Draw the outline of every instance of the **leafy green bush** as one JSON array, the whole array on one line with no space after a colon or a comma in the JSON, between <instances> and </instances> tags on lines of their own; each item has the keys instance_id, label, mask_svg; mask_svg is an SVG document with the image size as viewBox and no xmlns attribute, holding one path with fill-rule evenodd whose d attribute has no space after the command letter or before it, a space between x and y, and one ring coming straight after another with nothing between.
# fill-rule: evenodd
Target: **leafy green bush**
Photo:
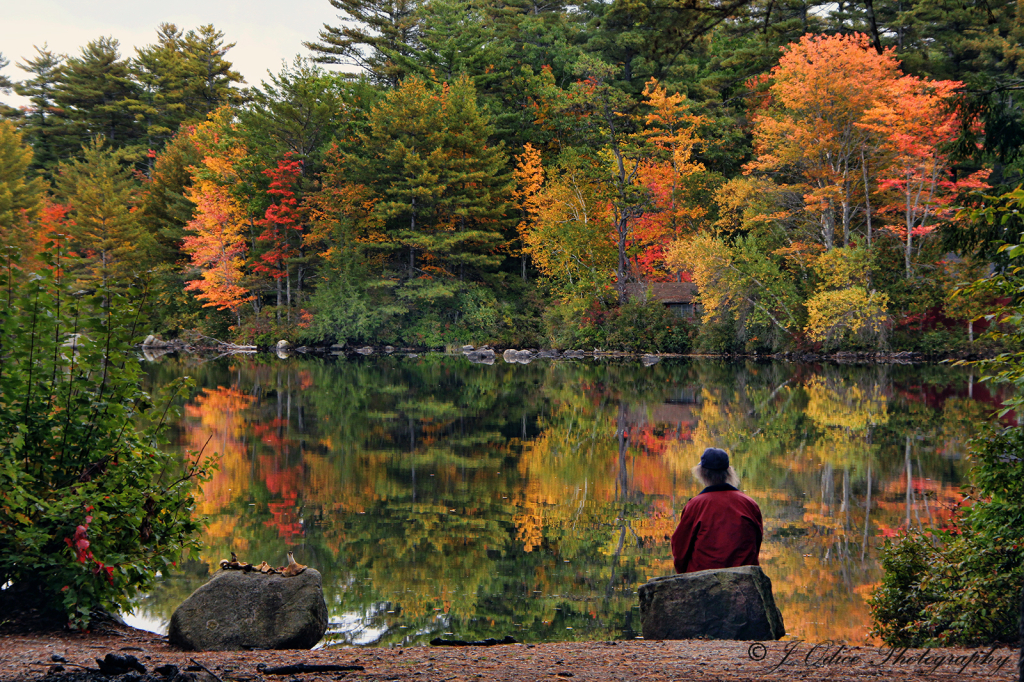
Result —
<instances>
[{"instance_id":1,"label":"leafy green bush","mask_svg":"<svg viewBox=\"0 0 1024 682\"><path fill-rule=\"evenodd\" d=\"M674 314L658 301L652 301L645 303L628 303L618 308L615 314L609 315L606 324L606 343L608 348L636 352L685 352L690 350L695 329L694 324Z\"/></svg>"},{"instance_id":2,"label":"leafy green bush","mask_svg":"<svg viewBox=\"0 0 1024 682\"><path fill-rule=\"evenodd\" d=\"M674 314L658 301L629 302L621 306L607 305L600 301L594 301L587 307L564 305L554 306L544 317L551 344L557 348L599 349L632 352L688 352L691 348L697 325Z\"/></svg>"},{"instance_id":3,"label":"leafy green bush","mask_svg":"<svg viewBox=\"0 0 1024 682\"><path fill-rule=\"evenodd\" d=\"M156 405L140 388L141 367L132 344L138 324L145 318L137 292L74 293L59 276L68 261L58 262L52 250L42 256L49 266L34 274L19 267L13 254L9 253L0 276L0 587L0 604L30 603L64 613L71 625L84 629L97 609L112 612L128 607L139 589L145 589L159 572L197 546L195 535L201 525L192 515L194 483L209 474L209 466L198 461L182 465L181 459L160 449L158 435L169 405ZM173 393L186 390L180 383Z\"/></svg>"},{"instance_id":4,"label":"leafy green bush","mask_svg":"<svg viewBox=\"0 0 1024 682\"><path fill-rule=\"evenodd\" d=\"M884 546L882 558L885 579L870 601L874 624L872 632L891 646L973 645L1017 641L1018 603L1024 582L1024 454L1024 431L1013 427L974 443L974 504L961 512L956 528L932 533L910 533Z\"/></svg>"}]
</instances>

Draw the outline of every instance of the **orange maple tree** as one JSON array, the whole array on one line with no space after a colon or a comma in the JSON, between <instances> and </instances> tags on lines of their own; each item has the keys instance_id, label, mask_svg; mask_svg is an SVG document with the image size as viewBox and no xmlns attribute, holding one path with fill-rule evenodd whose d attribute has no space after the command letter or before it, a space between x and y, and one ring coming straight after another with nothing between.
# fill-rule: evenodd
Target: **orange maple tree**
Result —
<instances>
[{"instance_id":1,"label":"orange maple tree","mask_svg":"<svg viewBox=\"0 0 1024 682\"><path fill-rule=\"evenodd\" d=\"M849 246L855 212L863 198L866 219L870 225L871 175L884 160L879 158L881 145L875 130L862 126L867 112L878 105L879 98L888 96L892 84L900 78L899 62L891 49L878 53L864 34L843 36L805 36L798 42L786 46L779 63L767 77L747 84L756 89L765 82L770 84L765 95L758 100L754 124L754 144L757 158L745 167L747 173L758 171L791 179L794 188L803 195L806 211L817 215L820 241L827 251L834 247L840 232L843 246Z\"/></svg>"},{"instance_id":2,"label":"orange maple tree","mask_svg":"<svg viewBox=\"0 0 1024 682\"><path fill-rule=\"evenodd\" d=\"M956 110L946 104L963 85L956 81L928 81L907 75L889 85L890 95L865 113L867 121L860 126L882 136L883 146L890 154L889 163L880 175L879 186L888 193L888 201L879 212L901 216L901 224L889 227L903 238L904 246L905 276L911 277L911 259L914 237L922 238L934 231L940 221L953 217L956 212L953 202L957 195L965 191L985 189L990 171L986 169L958 178L951 174L951 166L946 148L957 137L960 126Z\"/></svg>"},{"instance_id":3,"label":"orange maple tree","mask_svg":"<svg viewBox=\"0 0 1024 682\"><path fill-rule=\"evenodd\" d=\"M238 178L234 166L245 154L245 149L236 144L225 143L215 129L218 120L212 120L195 128L190 132L199 148L206 154L200 166L191 168L193 183L184 193L196 206L192 219L185 228L192 233L183 239L182 249L190 256L192 265L200 271L200 277L187 282L185 290L196 292L196 297L204 301L203 306L232 311L240 323L239 307L255 298L244 283L244 265L248 248L243 235L246 216L240 202L232 196L230 188Z\"/></svg>"}]
</instances>

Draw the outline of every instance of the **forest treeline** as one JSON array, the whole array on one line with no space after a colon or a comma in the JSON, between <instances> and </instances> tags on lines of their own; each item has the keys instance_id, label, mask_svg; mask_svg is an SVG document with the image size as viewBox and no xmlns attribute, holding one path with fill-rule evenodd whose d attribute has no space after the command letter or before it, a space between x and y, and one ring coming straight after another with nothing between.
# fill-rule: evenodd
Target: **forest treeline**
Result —
<instances>
[{"instance_id":1,"label":"forest treeline","mask_svg":"<svg viewBox=\"0 0 1024 682\"><path fill-rule=\"evenodd\" d=\"M621 1L578 4L460 0L329 0L340 16L304 45L312 52L248 87L229 61L232 44L216 27L159 26L155 42L123 55L116 38L100 37L70 56L37 46L35 55L0 56L0 92L28 98L25 106L0 105L0 237L30 268L48 261L46 242L55 241L69 258L62 266L83 289L144 287L152 304L151 331L171 335L191 331L247 342L374 342L436 347L457 344L616 348L641 351L774 351L798 348L893 348L942 352L975 343L975 319L986 303L980 295L953 295L960 285L1006 268L1002 244L1019 242L1019 219L1007 207L1022 180L1021 19L1015 2L738 0L730 3ZM697 284L699 316L682 319L632 285L682 281Z\"/></svg>"}]
</instances>

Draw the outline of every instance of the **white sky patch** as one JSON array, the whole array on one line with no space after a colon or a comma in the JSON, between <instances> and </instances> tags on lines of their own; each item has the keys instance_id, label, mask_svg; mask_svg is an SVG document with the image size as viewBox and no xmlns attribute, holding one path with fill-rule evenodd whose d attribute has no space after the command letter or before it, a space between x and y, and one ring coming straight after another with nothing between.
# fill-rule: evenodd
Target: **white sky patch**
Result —
<instances>
[{"instance_id":1,"label":"white sky patch","mask_svg":"<svg viewBox=\"0 0 1024 682\"><path fill-rule=\"evenodd\" d=\"M237 43L226 55L249 85L257 85L266 78L267 71L279 72L283 62L291 62L296 55L309 56L309 51L302 46L302 41L316 41L324 23L339 25L337 11L325 0L292 0L284 4L267 0L179 0L172 2L149 0L0 0L0 51L11 63L2 73L13 81L21 81L26 75L15 63L36 56L34 45L48 44L48 49L56 53L77 55L86 43L104 35L120 40L122 57L134 56L136 48L155 43L157 25L167 21L187 30L211 23L224 34L225 43ZM27 100L12 94L0 96L0 100L12 106L25 105Z\"/></svg>"}]
</instances>

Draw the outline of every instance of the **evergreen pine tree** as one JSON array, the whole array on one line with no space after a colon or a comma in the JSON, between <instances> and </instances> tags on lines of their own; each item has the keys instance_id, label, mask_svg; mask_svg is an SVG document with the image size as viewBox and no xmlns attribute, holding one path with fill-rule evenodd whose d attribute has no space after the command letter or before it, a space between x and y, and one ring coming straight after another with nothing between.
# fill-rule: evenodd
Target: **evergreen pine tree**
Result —
<instances>
[{"instance_id":1,"label":"evergreen pine tree","mask_svg":"<svg viewBox=\"0 0 1024 682\"><path fill-rule=\"evenodd\" d=\"M209 114L222 106L240 104L243 98L239 90L233 86L245 82L241 74L233 69L233 64L224 57L236 43L224 43L224 34L209 23L187 32L181 40L181 48L185 61L186 80L183 102L185 106L185 120L198 123L206 119Z\"/></svg>"},{"instance_id":2,"label":"evergreen pine tree","mask_svg":"<svg viewBox=\"0 0 1024 682\"><path fill-rule=\"evenodd\" d=\"M492 130L486 113L479 108L473 83L465 76L440 91L411 76L371 112L369 132L360 137L367 157L356 169L379 198L373 211L386 226L387 240L380 245L394 253L390 275L404 281L407 297L429 299L452 296L453 289L447 283L457 279L478 279L481 273L495 268L499 261L494 252L503 237L499 231L511 188L503 149L487 145Z\"/></svg>"},{"instance_id":3,"label":"evergreen pine tree","mask_svg":"<svg viewBox=\"0 0 1024 682\"><path fill-rule=\"evenodd\" d=\"M305 162L303 173L308 176L310 162L319 167L319 152L331 141L342 122L342 113L346 107L344 81L341 75L328 72L307 60L296 58L291 66L285 66L278 75L271 74L260 86L249 91L250 102L239 114L244 133L252 142L246 146L258 153L264 152L264 167L286 152L292 152Z\"/></svg>"},{"instance_id":4,"label":"evergreen pine tree","mask_svg":"<svg viewBox=\"0 0 1024 682\"><path fill-rule=\"evenodd\" d=\"M63 57L48 50L45 42L42 48L35 47L37 57L18 62L18 68L28 73L29 77L15 85L15 90L19 95L29 98L30 106L21 124L26 140L31 146L34 153L32 167L49 173L56 165L60 158L57 148L58 125L61 117L55 101L55 90L61 75Z\"/></svg>"},{"instance_id":5,"label":"evergreen pine tree","mask_svg":"<svg viewBox=\"0 0 1024 682\"><path fill-rule=\"evenodd\" d=\"M131 71L138 88L135 97L126 100L125 105L144 129L145 143L148 149L160 149L188 116L184 102L188 79L185 56L182 50L183 32L173 24L165 23L158 27L156 44L136 49L136 56L131 62Z\"/></svg>"},{"instance_id":6,"label":"evergreen pine tree","mask_svg":"<svg viewBox=\"0 0 1024 682\"><path fill-rule=\"evenodd\" d=\"M504 218L509 206L512 178L507 168L507 157L501 145L488 145L493 130L488 117L478 104L474 85L467 76L462 76L447 86L444 111L444 125L440 142L447 152L441 182L445 188L438 200L437 211L439 219L451 221L451 233L446 235L444 249L448 251L450 260L457 265L460 281L469 275L477 275L498 265L500 261L494 250L506 239L501 232L502 227L512 227Z\"/></svg>"},{"instance_id":7,"label":"evergreen pine tree","mask_svg":"<svg viewBox=\"0 0 1024 682\"><path fill-rule=\"evenodd\" d=\"M373 81L393 88L397 87L407 73L406 60L412 57L418 48L420 31L418 10L421 0L329 0L330 4L344 14L338 16L344 22L338 26L325 25L319 34L319 42L305 42L304 46L315 52L317 61L324 63L350 65L365 70Z\"/></svg>"},{"instance_id":8,"label":"evergreen pine tree","mask_svg":"<svg viewBox=\"0 0 1024 682\"><path fill-rule=\"evenodd\" d=\"M102 137L97 136L84 148L80 159L60 164L55 180L57 195L70 205L69 220L70 247L85 260L75 274L83 286L125 287L143 271L150 259L152 239L142 231L136 209L138 185L124 164L124 152L108 149Z\"/></svg>"},{"instance_id":9,"label":"evergreen pine tree","mask_svg":"<svg viewBox=\"0 0 1024 682\"><path fill-rule=\"evenodd\" d=\"M0 95L9 95L14 87L14 83L2 72L10 63L0 52ZM16 109L0 101L0 119L12 119L20 117L20 112Z\"/></svg>"},{"instance_id":10,"label":"evergreen pine tree","mask_svg":"<svg viewBox=\"0 0 1024 682\"><path fill-rule=\"evenodd\" d=\"M69 57L60 71L60 77L54 90L54 100L59 110L59 126L56 136L58 153L63 158L74 156L97 135L102 136L113 148L123 148L139 141L141 130L133 114L126 105L126 101L137 99L137 88L132 79L128 62L120 58L118 41L107 36L89 42L78 57Z\"/></svg>"},{"instance_id":11,"label":"evergreen pine tree","mask_svg":"<svg viewBox=\"0 0 1024 682\"><path fill-rule=\"evenodd\" d=\"M1 73L0 74L0 94L10 94L13 87L13 84L7 76ZM9 60L4 57L2 52L0 52L0 73L10 64Z\"/></svg>"},{"instance_id":12,"label":"evergreen pine tree","mask_svg":"<svg viewBox=\"0 0 1024 682\"><path fill-rule=\"evenodd\" d=\"M475 79L494 69L511 47L506 42L496 40L492 23L488 21L486 6L478 0L430 0L419 8L420 22L420 47L413 56L404 62L408 70L434 82L450 82L465 73Z\"/></svg>"}]
</instances>

